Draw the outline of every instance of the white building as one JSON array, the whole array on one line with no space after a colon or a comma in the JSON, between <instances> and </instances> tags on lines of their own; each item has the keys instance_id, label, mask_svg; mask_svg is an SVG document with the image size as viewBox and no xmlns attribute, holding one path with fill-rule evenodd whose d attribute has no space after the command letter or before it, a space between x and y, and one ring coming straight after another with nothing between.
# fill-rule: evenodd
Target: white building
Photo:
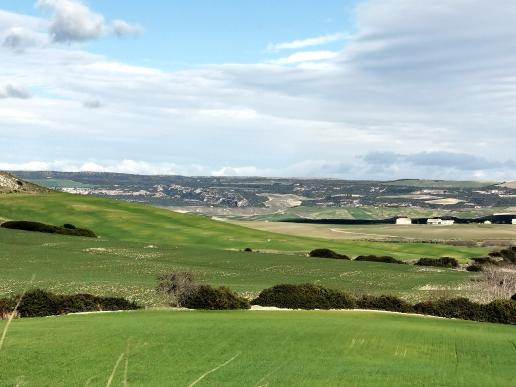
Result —
<instances>
[{"instance_id":1,"label":"white building","mask_svg":"<svg viewBox=\"0 0 516 387\"><path fill-rule=\"evenodd\" d=\"M453 225L455 220L451 219L432 218L431 218L427 220L427 224L432 225Z\"/></svg>"},{"instance_id":2,"label":"white building","mask_svg":"<svg viewBox=\"0 0 516 387\"><path fill-rule=\"evenodd\" d=\"M412 219L407 217L400 217L396 219L396 225L408 225L412 224Z\"/></svg>"},{"instance_id":3,"label":"white building","mask_svg":"<svg viewBox=\"0 0 516 387\"><path fill-rule=\"evenodd\" d=\"M516 223L516 219L512 219L512 224L515 225Z\"/></svg>"}]
</instances>

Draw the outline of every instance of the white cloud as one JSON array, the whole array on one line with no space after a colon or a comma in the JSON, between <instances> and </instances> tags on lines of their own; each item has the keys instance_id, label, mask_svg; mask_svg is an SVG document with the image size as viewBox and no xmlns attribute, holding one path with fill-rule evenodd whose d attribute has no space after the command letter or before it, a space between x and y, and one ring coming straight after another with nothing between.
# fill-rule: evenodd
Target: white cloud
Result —
<instances>
[{"instance_id":1,"label":"white cloud","mask_svg":"<svg viewBox=\"0 0 516 387\"><path fill-rule=\"evenodd\" d=\"M26 85L33 95L31 99L3 98L0 107L3 161L48 160L90 160L102 168L138 171L169 171L204 174L219 173L349 177L360 178L397 176L473 178L473 176L515 177L510 158L516 147L516 53L512 47L516 39L516 4L498 2L488 7L480 0L419 4L409 1L376 1L370 0L357 9L357 32L340 52L327 51L295 52L281 63L241 64L198 67L190 70L169 71L117 62L109 58L79 50L76 46L50 45L43 50L35 47L20 56L11 50L0 50L2 70L0 85ZM45 30L45 21L11 15L3 19L0 11L0 36L17 26L36 31ZM380 165L362 157L373 152L389 152L400 155L393 163ZM460 156L432 155L439 160L446 160L444 165L419 161L425 152L449 152ZM82 103L101 100L102 109L86 115ZM482 161L469 160L469 169L457 167L457 157L467 161L467 155L481 155ZM106 159L131 160L136 156L141 160L123 167L119 162L99 162ZM20 144L33 151L20 156ZM76 162L70 166L80 170L84 164Z\"/></svg>"},{"instance_id":2,"label":"white cloud","mask_svg":"<svg viewBox=\"0 0 516 387\"><path fill-rule=\"evenodd\" d=\"M116 37L121 37L140 35L143 31L143 27L139 25L135 24L131 24L125 21L121 20L114 20L112 23L112 30Z\"/></svg>"},{"instance_id":3,"label":"white cloud","mask_svg":"<svg viewBox=\"0 0 516 387\"><path fill-rule=\"evenodd\" d=\"M106 23L103 15L94 12L79 0L38 0L37 4L39 8L49 11L51 14L51 18L49 32L54 42L62 43L81 42L99 38L106 35L113 34L118 37L128 36L138 34L143 29L139 26L130 24L122 20L116 20L111 24Z\"/></svg>"},{"instance_id":4,"label":"white cloud","mask_svg":"<svg viewBox=\"0 0 516 387\"><path fill-rule=\"evenodd\" d=\"M7 48L11 49L15 51L22 52L26 49L30 47L43 47L49 44L49 40L47 35L42 33L37 32L21 27L12 27L4 33L3 41L2 45Z\"/></svg>"},{"instance_id":5,"label":"white cloud","mask_svg":"<svg viewBox=\"0 0 516 387\"><path fill-rule=\"evenodd\" d=\"M267 51L276 51L285 50L300 49L308 47L325 45L331 43L338 41L342 41L347 39L351 36L341 33L334 34L330 34L301 40L296 40L288 42L278 43L270 43L267 47Z\"/></svg>"},{"instance_id":6,"label":"white cloud","mask_svg":"<svg viewBox=\"0 0 516 387\"><path fill-rule=\"evenodd\" d=\"M31 97L30 93L24 86L12 84L8 83L4 87L0 87L0 99L3 98L8 98L27 99Z\"/></svg>"},{"instance_id":7,"label":"white cloud","mask_svg":"<svg viewBox=\"0 0 516 387\"><path fill-rule=\"evenodd\" d=\"M87 108L94 109L96 109L102 107L102 106L101 102L97 99L91 98L93 99L88 99L83 102L83 106Z\"/></svg>"},{"instance_id":8,"label":"white cloud","mask_svg":"<svg viewBox=\"0 0 516 387\"><path fill-rule=\"evenodd\" d=\"M298 52L282 58L271 60L270 63L279 64L291 64L305 62L310 62L328 60L336 58L340 55L336 52L328 51L305 51L303 52Z\"/></svg>"}]
</instances>

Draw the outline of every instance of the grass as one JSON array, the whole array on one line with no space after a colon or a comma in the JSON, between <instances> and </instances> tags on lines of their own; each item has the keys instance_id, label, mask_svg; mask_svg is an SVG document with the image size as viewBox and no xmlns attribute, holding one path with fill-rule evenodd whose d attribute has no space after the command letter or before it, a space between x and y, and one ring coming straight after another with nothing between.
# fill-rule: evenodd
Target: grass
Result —
<instances>
[{"instance_id":1,"label":"grass","mask_svg":"<svg viewBox=\"0 0 516 387\"><path fill-rule=\"evenodd\" d=\"M516 355L514 349L516 328L512 326L381 313L348 311L342 312L305 311L283 312L197 312L139 311L135 312L88 315L74 315L50 318L22 319L13 323L0 358L1 385L61 386L82 385L105 386L112 374L111 385L163 386L168 385L187 386L199 380L195 385L236 386L327 386L331 385L354 386L446 385L463 386L513 386L516 381L514 370ZM127 360L127 381L123 365Z\"/></svg>"},{"instance_id":2,"label":"grass","mask_svg":"<svg viewBox=\"0 0 516 387\"><path fill-rule=\"evenodd\" d=\"M485 249L414 243L374 243L363 241L332 240L303 237L260 231L195 215L175 213L164 209L139 204L92 197L59 193L37 195L4 195L0 197L0 218L14 220L29 220L58 225L72 223L79 227L91 229L98 235L113 239L133 242L204 246L214 249L242 249L246 247L267 251L290 252L306 252L316 248L325 247L340 251L349 255L377 254L390 255L401 258L417 258L423 256L435 257L446 255L462 259L485 254Z\"/></svg>"},{"instance_id":3,"label":"grass","mask_svg":"<svg viewBox=\"0 0 516 387\"><path fill-rule=\"evenodd\" d=\"M155 291L157 273L175 270L185 270L194 271L200 280L211 284L228 286L239 292L247 292L255 294L265 288L281 283L297 283L312 282L352 292L377 294L386 293L401 295L413 299L426 299L435 295L435 288L456 289L461 295L463 286L474 274L447 269L425 268L415 266L312 258L302 255L250 253L223 250L191 245L157 244L149 248L148 243L121 241L105 238L95 239L0 229L0 295L14 294L25 289L32 274L37 272L37 278L33 285L60 293L89 292L98 295L121 295L135 300L146 305L154 305L164 302Z\"/></svg>"}]
</instances>

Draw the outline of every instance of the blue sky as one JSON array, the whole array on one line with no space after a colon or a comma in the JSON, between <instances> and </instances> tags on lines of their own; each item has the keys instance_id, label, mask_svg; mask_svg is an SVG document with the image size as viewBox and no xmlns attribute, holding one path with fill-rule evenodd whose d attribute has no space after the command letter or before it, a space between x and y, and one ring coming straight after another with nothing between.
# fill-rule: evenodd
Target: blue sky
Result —
<instances>
[{"instance_id":1,"label":"blue sky","mask_svg":"<svg viewBox=\"0 0 516 387\"><path fill-rule=\"evenodd\" d=\"M135 40L119 40L112 38L88 42L88 50L128 63L151 66L171 70L206 64L239 63L255 63L262 60L274 58L278 55L265 50L269 43L293 41L299 39L338 33L352 33L354 26L353 12L356 1L324 1L314 6L314 2L309 0L291 1L257 0L245 1L229 0L213 1L205 0L183 1L124 1L122 7L119 1L91 0L86 2L92 9L110 19L121 19L142 25L146 31ZM0 8L20 13L39 16L43 13L35 7L32 0L0 1ZM328 43L327 48L334 49L343 42Z\"/></svg>"},{"instance_id":2,"label":"blue sky","mask_svg":"<svg viewBox=\"0 0 516 387\"><path fill-rule=\"evenodd\" d=\"M303 1L214 1L0 0L0 169L86 170L157 174L308 176L360 179L433 178L499 180L516 180L516 24L516 5L505 1L453 0L438 2L416 2L411 0Z\"/></svg>"}]
</instances>

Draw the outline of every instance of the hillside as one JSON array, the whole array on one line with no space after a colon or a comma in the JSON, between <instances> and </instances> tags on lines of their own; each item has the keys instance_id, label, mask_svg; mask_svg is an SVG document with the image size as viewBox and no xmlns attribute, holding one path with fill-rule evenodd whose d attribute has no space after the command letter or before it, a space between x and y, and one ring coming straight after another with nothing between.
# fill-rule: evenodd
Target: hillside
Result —
<instances>
[{"instance_id":1,"label":"hillside","mask_svg":"<svg viewBox=\"0 0 516 387\"><path fill-rule=\"evenodd\" d=\"M214 249L239 250L250 247L254 250L270 252L285 252L306 254L311 249L323 247L331 248L351 256L370 254L390 255L404 259L414 259L422 256L437 257L445 255L462 259L484 254L487 249L422 243L384 243L376 242L322 239L281 234L256 230L220 221L216 221L200 215L182 214L146 205L93 197L52 192L48 194L32 195L13 195L0 199L0 219L11 220L29 220L52 224L72 223L79 227L90 229L98 235L122 241L203 246Z\"/></svg>"},{"instance_id":2,"label":"hillside","mask_svg":"<svg viewBox=\"0 0 516 387\"><path fill-rule=\"evenodd\" d=\"M505 182L501 184L498 185L501 187L513 189L516 189L516 181L511 181L509 182Z\"/></svg>"},{"instance_id":3,"label":"hillside","mask_svg":"<svg viewBox=\"0 0 516 387\"><path fill-rule=\"evenodd\" d=\"M19 179L13 175L9 173L0 171L0 194L13 193L37 193L48 192L48 189L32 183Z\"/></svg>"},{"instance_id":4,"label":"hillside","mask_svg":"<svg viewBox=\"0 0 516 387\"><path fill-rule=\"evenodd\" d=\"M295 212L301 216L314 217L321 211L346 218L384 218L384 212L392 212L392 216L405 215L416 217L421 211L439 216L468 211L493 213L493 208L516 207L516 191L510 188L493 186L494 182L432 180L399 180L386 182L380 181L292 178L245 177L140 175L94 172L39 172L15 171L16 176L43 186L66 192L140 202L221 217L283 216Z\"/></svg>"}]
</instances>

